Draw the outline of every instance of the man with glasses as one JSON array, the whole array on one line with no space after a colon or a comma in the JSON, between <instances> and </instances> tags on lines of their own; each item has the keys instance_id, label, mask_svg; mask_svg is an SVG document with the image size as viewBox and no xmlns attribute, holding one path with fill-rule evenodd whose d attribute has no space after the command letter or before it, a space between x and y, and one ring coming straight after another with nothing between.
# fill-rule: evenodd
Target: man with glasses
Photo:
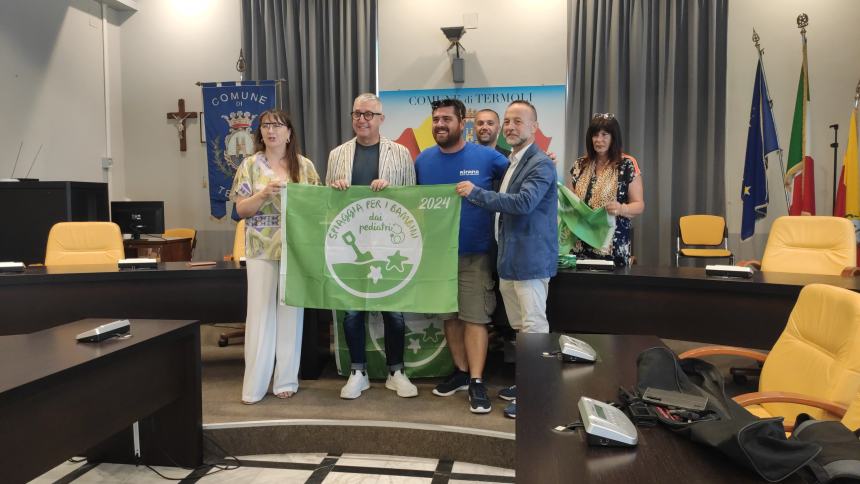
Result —
<instances>
[{"instance_id":1,"label":"man with glasses","mask_svg":"<svg viewBox=\"0 0 860 484\"><path fill-rule=\"evenodd\" d=\"M534 144L538 124L536 109L527 101L517 100L509 105L504 115L503 130L506 141L512 148L510 163L497 193L466 180L457 184L457 193L476 206L499 213L495 217L495 233L498 244L498 256L497 260L501 294L511 326L520 332L549 333L549 327L546 315L546 304L549 278L556 274L558 250L557 215L557 174L554 164L547 155ZM501 390L499 397L513 402L504 411L506 416L516 418L516 386Z\"/></svg>"},{"instance_id":2,"label":"man with glasses","mask_svg":"<svg viewBox=\"0 0 860 484\"><path fill-rule=\"evenodd\" d=\"M351 114L355 137L331 151L328 159L326 184L338 190L346 190L351 185L370 186L373 191L380 191L389 185L402 186L415 185L416 179L414 165L407 148L380 135L380 126L385 118L380 99L371 92L356 96ZM382 312L384 324L384 338L386 361L389 371L385 387L396 392L399 397L416 397L418 392L416 386L409 381L404 371L405 322L402 312ZM346 399L359 398L363 390L370 389L365 352L365 337L366 311L347 311L344 321L344 330L351 361L351 371L347 383L342 387L340 397Z\"/></svg>"},{"instance_id":3,"label":"man with glasses","mask_svg":"<svg viewBox=\"0 0 860 484\"><path fill-rule=\"evenodd\" d=\"M496 303L493 290L491 250L493 225L491 212L472 204L462 204L459 233L458 313L443 315L446 339L456 367L454 373L432 391L436 396L449 396L461 390L468 390L470 409L473 413L489 413L492 407L482 378L486 360L488 340L486 324L490 322ZM416 172L419 185L446 184L469 180L476 186L491 190L494 181L502 178L508 163L506 158L494 150L472 143L466 143L462 136L465 125L465 105L455 98L432 102L432 132L437 145L424 150L416 159Z\"/></svg>"}]
</instances>

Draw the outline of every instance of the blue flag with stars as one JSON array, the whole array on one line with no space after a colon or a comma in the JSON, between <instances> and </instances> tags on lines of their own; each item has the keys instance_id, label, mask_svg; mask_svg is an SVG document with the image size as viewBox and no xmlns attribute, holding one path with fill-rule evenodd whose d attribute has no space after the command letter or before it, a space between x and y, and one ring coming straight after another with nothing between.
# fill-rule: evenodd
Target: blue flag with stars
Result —
<instances>
[{"instance_id":1,"label":"blue flag with stars","mask_svg":"<svg viewBox=\"0 0 860 484\"><path fill-rule=\"evenodd\" d=\"M762 63L759 57L756 73L752 99L741 194L743 204L742 215L741 240L746 240L754 235L756 221L766 216L769 199L766 171L767 165L767 157L770 153L780 150Z\"/></svg>"}]
</instances>

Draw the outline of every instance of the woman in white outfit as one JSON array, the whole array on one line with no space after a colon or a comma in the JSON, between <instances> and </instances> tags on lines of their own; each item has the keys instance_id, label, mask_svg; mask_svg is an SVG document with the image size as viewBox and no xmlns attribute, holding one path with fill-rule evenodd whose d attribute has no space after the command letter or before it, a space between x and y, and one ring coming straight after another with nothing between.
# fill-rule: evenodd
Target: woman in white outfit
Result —
<instances>
[{"instance_id":1,"label":"woman in white outfit","mask_svg":"<svg viewBox=\"0 0 860 484\"><path fill-rule=\"evenodd\" d=\"M279 269L282 245L281 234L281 189L288 183L319 184L319 178L311 161L299 154L292 123L286 112L275 109L264 112L260 117L260 127L256 133L256 153L246 158L238 168L231 191L238 215L246 220L246 263L248 286L248 301L245 337L245 369L242 392L242 403L254 404L264 397L272 379L272 391L278 398L289 398L297 391L303 321L303 309L279 304Z\"/></svg>"}]
</instances>

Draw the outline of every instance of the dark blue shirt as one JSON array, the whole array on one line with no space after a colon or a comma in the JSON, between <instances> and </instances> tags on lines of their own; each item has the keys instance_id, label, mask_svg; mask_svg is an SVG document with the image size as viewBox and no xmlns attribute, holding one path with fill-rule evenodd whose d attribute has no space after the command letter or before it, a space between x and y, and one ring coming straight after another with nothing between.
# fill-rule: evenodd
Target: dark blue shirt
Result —
<instances>
[{"instance_id":1,"label":"dark blue shirt","mask_svg":"<svg viewBox=\"0 0 860 484\"><path fill-rule=\"evenodd\" d=\"M364 146L356 141L351 182L351 184L357 186L366 186L370 185L372 181L379 178L379 152L380 144L377 143L371 146Z\"/></svg>"},{"instance_id":2,"label":"dark blue shirt","mask_svg":"<svg viewBox=\"0 0 860 484\"><path fill-rule=\"evenodd\" d=\"M488 190L493 190L493 182L502 179L509 163L506 158L493 149L467 142L463 149L455 153L443 153L438 146L431 147L420 153L415 162L417 181L418 185L454 184L465 180L470 181L475 185ZM464 200L461 206L459 241L459 254L489 253L493 240L493 213Z\"/></svg>"}]
</instances>

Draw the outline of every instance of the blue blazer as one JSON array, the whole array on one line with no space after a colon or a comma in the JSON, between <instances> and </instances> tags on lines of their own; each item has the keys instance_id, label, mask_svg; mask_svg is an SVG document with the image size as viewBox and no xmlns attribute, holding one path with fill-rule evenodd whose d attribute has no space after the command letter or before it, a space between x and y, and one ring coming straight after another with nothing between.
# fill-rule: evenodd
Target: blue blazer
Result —
<instances>
[{"instance_id":1,"label":"blue blazer","mask_svg":"<svg viewBox=\"0 0 860 484\"><path fill-rule=\"evenodd\" d=\"M466 198L472 203L491 211L500 212L498 247L498 274L504 280L525 280L549 278L556 274L558 258L557 173L553 162L533 143L525 152L512 175L506 193L499 193L482 189L476 186Z\"/></svg>"}]
</instances>

